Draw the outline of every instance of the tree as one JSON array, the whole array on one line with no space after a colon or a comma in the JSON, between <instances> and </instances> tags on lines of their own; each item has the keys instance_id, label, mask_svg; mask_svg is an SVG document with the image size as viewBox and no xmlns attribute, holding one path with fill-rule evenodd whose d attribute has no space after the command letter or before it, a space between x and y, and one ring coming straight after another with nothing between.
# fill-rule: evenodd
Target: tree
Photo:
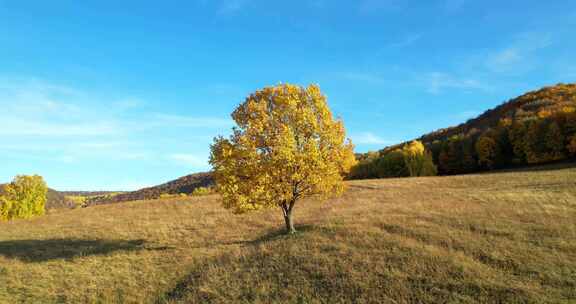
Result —
<instances>
[{"instance_id":1,"label":"tree","mask_svg":"<svg viewBox=\"0 0 576 304\"><path fill-rule=\"evenodd\" d=\"M460 136L453 136L444 142L438 159L438 164L439 168L443 174L457 174L462 172L462 141Z\"/></svg>"},{"instance_id":2,"label":"tree","mask_svg":"<svg viewBox=\"0 0 576 304\"><path fill-rule=\"evenodd\" d=\"M380 157L378 152L374 151L370 151L365 154L356 155L356 159L359 161L351 168L350 172L346 178L349 179L365 179L376 178L378 177L377 166L377 162Z\"/></svg>"},{"instance_id":3,"label":"tree","mask_svg":"<svg viewBox=\"0 0 576 304\"><path fill-rule=\"evenodd\" d=\"M562 159L566 156L564 155L565 145L565 139L559 126L556 122L552 121L548 126L545 136L545 142L550 160L557 160Z\"/></svg>"},{"instance_id":4,"label":"tree","mask_svg":"<svg viewBox=\"0 0 576 304\"><path fill-rule=\"evenodd\" d=\"M567 148L571 155L572 155L576 156L576 135L573 135L571 139Z\"/></svg>"},{"instance_id":5,"label":"tree","mask_svg":"<svg viewBox=\"0 0 576 304\"><path fill-rule=\"evenodd\" d=\"M526 159L529 164L534 164L547 161L548 160L545 155L547 149L545 141L546 126L543 120L537 120L535 121L529 121L525 140L526 140Z\"/></svg>"},{"instance_id":6,"label":"tree","mask_svg":"<svg viewBox=\"0 0 576 304\"><path fill-rule=\"evenodd\" d=\"M514 156L513 162L518 164L525 163L527 159L527 153L528 148L526 139L528 126L525 122L514 122L511 126L509 131L509 135L511 143Z\"/></svg>"},{"instance_id":7,"label":"tree","mask_svg":"<svg viewBox=\"0 0 576 304\"><path fill-rule=\"evenodd\" d=\"M44 214L46 201L47 187L42 177L37 175L31 176L20 175L15 177L13 181L10 184L4 185L0 195L0 220L9 220L21 218L25 219L36 215L40 215Z\"/></svg>"},{"instance_id":8,"label":"tree","mask_svg":"<svg viewBox=\"0 0 576 304\"><path fill-rule=\"evenodd\" d=\"M404 158L404 153L400 150L394 150L386 153L379 158L375 163L374 168L378 178L395 177L404 177L409 176L408 170Z\"/></svg>"},{"instance_id":9,"label":"tree","mask_svg":"<svg viewBox=\"0 0 576 304\"><path fill-rule=\"evenodd\" d=\"M432 176L436 175L437 171L435 166L433 162L432 156L425 148L421 141L416 140L407 144L403 147L402 151L404 155L404 160L410 176Z\"/></svg>"},{"instance_id":10,"label":"tree","mask_svg":"<svg viewBox=\"0 0 576 304\"><path fill-rule=\"evenodd\" d=\"M474 172L478 170L478 162L476 158L476 153L474 145L476 138L472 138L469 136L463 140L462 145L462 173L469 173Z\"/></svg>"},{"instance_id":11,"label":"tree","mask_svg":"<svg viewBox=\"0 0 576 304\"><path fill-rule=\"evenodd\" d=\"M476 143L476 149L478 156L480 166L484 166L491 170L494 169L498 156L499 152L499 148L496 141L492 138L488 136L482 135Z\"/></svg>"},{"instance_id":12,"label":"tree","mask_svg":"<svg viewBox=\"0 0 576 304\"><path fill-rule=\"evenodd\" d=\"M288 234L295 232L292 215L293 208L299 199L312 196L323 198L341 194L344 189L343 177L356 162L351 141L345 139L345 130L342 121L334 119L325 99L318 86L312 85L305 88L295 85L285 84L272 87L267 87L252 94L233 112L232 117L237 125L229 139L217 137L211 147L210 163L213 167L217 190L221 194L224 207L239 213L270 207L278 207L282 210Z\"/></svg>"}]
</instances>

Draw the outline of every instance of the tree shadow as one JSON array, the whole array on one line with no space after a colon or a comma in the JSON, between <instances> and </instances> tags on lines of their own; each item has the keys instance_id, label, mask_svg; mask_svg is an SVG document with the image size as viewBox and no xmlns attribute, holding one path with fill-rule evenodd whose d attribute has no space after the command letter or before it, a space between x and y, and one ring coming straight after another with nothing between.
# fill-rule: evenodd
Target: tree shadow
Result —
<instances>
[{"instance_id":1,"label":"tree shadow","mask_svg":"<svg viewBox=\"0 0 576 304\"><path fill-rule=\"evenodd\" d=\"M167 250L171 248L167 247L145 247L145 240L140 239L136 240L95 240L73 239L48 239L44 240L22 240L0 241L0 255L10 259L17 259L26 262L43 262L52 260L63 259L71 260L72 259L96 255L105 255L113 252L120 251L159 250Z\"/></svg>"},{"instance_id":2,"label":"tree shadow","mask_svg":"<svg viewBox=\"0 0 576 304\"><path fill-rule=\"evenodd\" d=\"M254 239L250 240L242 240L226 242L222 242L215 245L257 245L268 242L279 240L292 238L296 238L300 236L304 233L316 230L322 230L322 228L311 225L295 225L296 233L292 234L287 234L285 228L279 229L275 229L271 230L264 234Z\"/></svg>"},{"instance_id":3,"label":"tree shadow","mask_svg":"<svg viewBox=\"0 0 576 304\"><path fill-rule=\"evenodd\" d=\"M198 289L201 282L206 280L207 270L213 265L236 265L235 263L245 262L245 265L258 265L255 263L264 260L260 256L262 252L258 250L258 246L270 243L275 248L282 248L277 251L288 252L285 246L289 246L290 241L298 241L310 232L333 233L330 229L324 227L307 224L295 225L296 233L287 235L285 227L272 229L255 238L250 240L241 240L226 242L220 242L213 245L217 246L238 245L243 246L246 254L239 258L227 252L202 260L198 260L190 272L176 283L174 287L159 295L154 304L163 304L176 302L191 303L202 303L223 302L212 298L213 295L204 292ZM198 293L202 299L186 299L187 292L193 294Z\"/></svg>"}]
</instances>

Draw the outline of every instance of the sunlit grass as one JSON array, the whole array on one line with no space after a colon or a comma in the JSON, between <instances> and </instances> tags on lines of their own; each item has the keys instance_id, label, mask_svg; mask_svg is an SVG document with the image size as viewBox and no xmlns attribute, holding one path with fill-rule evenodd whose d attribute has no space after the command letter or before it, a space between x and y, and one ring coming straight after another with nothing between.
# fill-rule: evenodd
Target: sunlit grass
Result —
<instances>
[{"instance_id":1,"label":"sunlit grass","mask_svg":"<svg viewBox=\"0 0 576 304\"><path fill-rule=\"evenodd\" d=\"M0 303L130 303L181 302L185 303L224 302L362 303L515 302L576 302L576 168L555 170L515 172L461 176L357 181L349 182L349 189L343 197L322 204L312 200L300 202L295 209L298 234L289 237L282 234L283 224L280 211L273 210L237 216L221 208L216 195L108 205L58 212L31 220L0 223Z\"/></svg>"}]
</instances>

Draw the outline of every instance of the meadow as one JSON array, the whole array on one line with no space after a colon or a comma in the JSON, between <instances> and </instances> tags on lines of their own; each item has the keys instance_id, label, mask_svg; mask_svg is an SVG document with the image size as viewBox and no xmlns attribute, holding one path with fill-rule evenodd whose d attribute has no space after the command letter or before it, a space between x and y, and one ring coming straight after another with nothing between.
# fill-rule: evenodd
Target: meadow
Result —
<instances>
[{"instance_id":1,"label":"meadow","mask_svg":"<svg viewBox=\"0 0 576 304\"><path fill-rule=\"evenodd\" d=\"M301 200L294 210L297 234L285 236L281 210L268 210L236 216L221 207L218 195L138 201L54 212L39 218L0 223L0 303L450 303L576 303L576 165L563 165L471 175L348 181L345 195L322 203L313 199Z\"/></svg>"}]
</instances>

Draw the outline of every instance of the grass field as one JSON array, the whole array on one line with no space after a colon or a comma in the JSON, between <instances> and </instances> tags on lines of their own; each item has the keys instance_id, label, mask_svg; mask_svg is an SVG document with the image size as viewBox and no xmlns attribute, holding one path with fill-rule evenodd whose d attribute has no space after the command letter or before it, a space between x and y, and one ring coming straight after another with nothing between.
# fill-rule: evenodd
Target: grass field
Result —
<instances>
[{"instance_id":1,"label":"grass field","mask_svg":"<svg viewBox=\"0 0 576 304\"><path fill-rule=\"evenodd\" d=\"M547 168L549 169L462 176L353 181L345 195L322 204L313 200L303 201L294 209L299 234L284 237L281 211L273 210L236 216L221 208L216 195L118 204L63 211L28 221L0 222L0 303L359 303L576 303L576 168Z\"/></svg>"}]
</instances>

